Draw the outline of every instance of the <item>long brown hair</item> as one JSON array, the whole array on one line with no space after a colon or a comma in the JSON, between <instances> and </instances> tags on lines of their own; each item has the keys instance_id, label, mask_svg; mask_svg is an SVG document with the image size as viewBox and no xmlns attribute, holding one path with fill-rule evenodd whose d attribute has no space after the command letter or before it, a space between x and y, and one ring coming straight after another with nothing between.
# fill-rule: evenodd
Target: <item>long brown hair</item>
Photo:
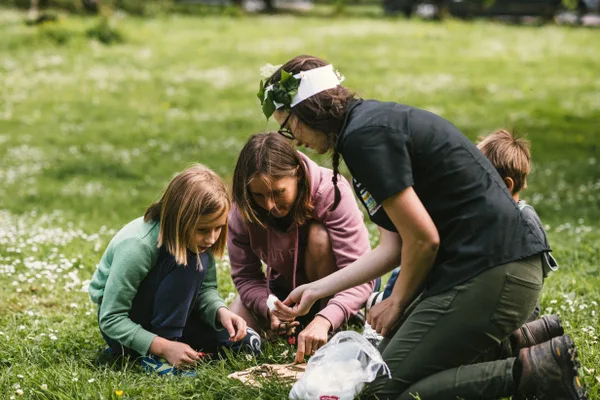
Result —
<instances>
[{"instance_id":1,"label":"long brown hair","mask_svg":"<svg viewBox=\"0 0 600 400\"><path fill-rule=\"evenodd\" d=\"M265 228L266 222L260 215L259 207L254 200L249 190L249 184L256 177L263 175L271 179L277 179L290 176L298 176L298 187L297 196L291 212L295 223L301 225L313 217L314 206L312 201L310 180L307 169L299 155L290 142L275 132L252 135L241 151L233 174L233 201L238 208L241 216L245 223L255 223Z\"/></svg>"},{"instance_id":2,"label":"long brown hair","mask_svg":"<svg viewBox=\"0 0 600 400\"><path fill-rule=\"evenodd\" d=\"M175 176L167 186L159 200L148 207L144 215L144 221L156 220L160 223L160 229L158 239L158 247L165 245L168 252L174 256L178 264L187 266L186 250L194 237L196 228L207 215L229 213L230 199L225 186L217 174L202 164L195 164ZM208 250L210 254L218 258L224 254L227 234L227 224L226 224L215 244Z\"/></svg>"},{"instance_id":3,"label":"long brown hair","mask_svg":"<svg viewBox=\"0 0 600 400\"><path fill-rule=\"evenodd\" d=\"M288 111L304 124L312 129L327 134L329 150L332 150L333 182L335 188L334 195L334 202L329 210L334 210L338 205L341 199L341 195L337 184L339 173L340 155L335 146L335 142L343 126L346 116L349 103L357 98L355 93L340 85L334 88L326 90L304 100ZM265 86L281 81L281 71L284 70L289 73L294 74L328 65L327 61L317 57L308 55L300 55L290 60L284 64L266 81Z\"/></svg>"}]
</instances>

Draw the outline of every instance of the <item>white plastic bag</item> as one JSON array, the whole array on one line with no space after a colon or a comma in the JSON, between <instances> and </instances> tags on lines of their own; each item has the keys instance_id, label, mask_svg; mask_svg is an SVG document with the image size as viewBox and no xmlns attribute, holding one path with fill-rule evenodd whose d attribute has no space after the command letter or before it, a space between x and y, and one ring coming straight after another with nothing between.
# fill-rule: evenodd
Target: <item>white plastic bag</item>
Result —
<instances>
[{"instance_id":1,"label":"white plastic bag","mask_svg":"<svg viewBox=\"0 0 600 400\"><path fill-rule=\"evenodd\" d=\"M353 331L344 331L335 335L327 344L320 348L308 362L306 371L293 387L288 397L293 400L318 400L327 399L352 400L363 388L365 383L374 381L380 370L391 378L390 372L377 349L358 333Z\"/></svg>"}]
</instances>

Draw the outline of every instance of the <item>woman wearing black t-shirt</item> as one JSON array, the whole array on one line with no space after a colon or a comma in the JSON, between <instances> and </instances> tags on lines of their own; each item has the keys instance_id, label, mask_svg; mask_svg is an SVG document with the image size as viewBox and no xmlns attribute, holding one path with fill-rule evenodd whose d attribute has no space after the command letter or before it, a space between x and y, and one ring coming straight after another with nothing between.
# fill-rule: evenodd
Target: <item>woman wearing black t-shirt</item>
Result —
<instances>
[{"instance_id":1,"label":"woman wearing black t-shirt","mask_svg":"<svg viewBox=\"0 0 600 400\"><path fill-rule=\"evenodd\" d=\"M512 358L473 364L522 324L533 310L543 283L541 253L549 250L530 230L496 170L471 142L449 122L431 113L404 105L360 100L340 84L343 79L326 61L310 56L298 56L272 72L258 94L266 117L273 115L281 125L281 134L321 153L332 151L334 168L337 174L341 155L352 173L355 192L380 230L380 246L347 267L318 281L298 287L283 303L278 303L278 317L283 320L306 313L316 301L389 272L402 261L402 269L390 297L372 308L368 318L372 326L385 337L379 349L392 372L392 379L380 376L366 391L381 398L412 399L417 392L423 399L492 398L551 394L552 399L585 399L585 392L576 377L578 364L574 343L568 336L546 338L544 343L516 350ZM298 348L297 360L304 358L304 349ZM332 210L340 201L338 190Z\"/></svg>"}]
</instances>

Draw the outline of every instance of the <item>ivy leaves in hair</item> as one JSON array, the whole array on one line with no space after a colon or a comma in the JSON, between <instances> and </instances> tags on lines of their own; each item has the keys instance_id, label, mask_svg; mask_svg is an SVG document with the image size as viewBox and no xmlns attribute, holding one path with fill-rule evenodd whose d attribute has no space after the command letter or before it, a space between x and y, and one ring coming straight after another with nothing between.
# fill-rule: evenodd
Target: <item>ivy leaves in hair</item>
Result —
<instances>
[{"instance_id":1,"label":"ivy leaves in hair","mask_svg":"<svg viewBox=\"0 0 600 400\"><path fill-rule=\"evenodd\" d=\"M261 79L259 86L259 90L257 96L261 102L263 112L267 119L273 114L276 109L275 103L283 104L284 108L290 110L293 97L297 94L301 79L296 78L291 74L283 70L281 71L281 80L278 82L273 84L273 88L266 93L266 99L265 96L266 89L263 81Z\"/></svg>"}]
</instances>

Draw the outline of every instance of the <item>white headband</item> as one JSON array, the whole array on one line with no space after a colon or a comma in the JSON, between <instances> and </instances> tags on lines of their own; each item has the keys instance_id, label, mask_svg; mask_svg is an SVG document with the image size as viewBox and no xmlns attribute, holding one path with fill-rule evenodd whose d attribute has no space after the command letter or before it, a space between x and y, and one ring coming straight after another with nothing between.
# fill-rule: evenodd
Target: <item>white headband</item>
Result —
<instances>
[{"instance_id":1,"label":"white headband","mask_svg":"<svg viewBox=\"0 0 600 400\"><path fill-rule=\"evenodd\" d=\"M293 107L304 100L313 96L323 91L334 88L341 84L345 78L340 76L338 72L334 70L333 66L330 64L325 66L301 72L294 75L294 78L301 79L301 81L297 92L292 99L290 107ZM265 88L264 98L266 101L268 92L273 89L273 84ZM284 106L284 104L273 102L277 109Z\"/></svg>"}]
</instances>

